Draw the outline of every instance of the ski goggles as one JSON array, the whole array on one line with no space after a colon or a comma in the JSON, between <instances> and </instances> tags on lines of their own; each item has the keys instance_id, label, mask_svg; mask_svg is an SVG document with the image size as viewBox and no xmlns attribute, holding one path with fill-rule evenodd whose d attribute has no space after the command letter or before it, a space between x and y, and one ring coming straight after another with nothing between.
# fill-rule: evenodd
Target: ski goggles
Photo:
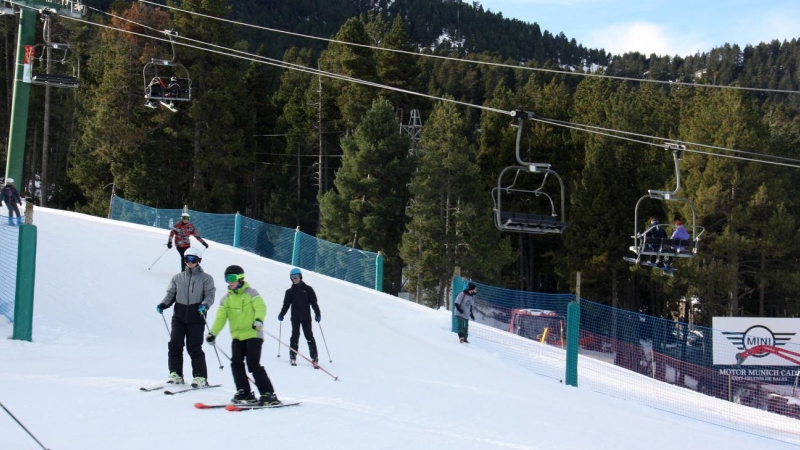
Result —
<instances>
[{"instance_id":1,"label":"ski goggles","mask_svg":"<svg viewBox=\"0 0 800 450\"><path fill-rule=\"evenodd\" d=\"M198 263L200 262L200 258L198 256L194 255L188 255L184 257L185 262L188 263Z\"/></svg>"},{"instance_id":2,"label":"ski goggles","mask_svg":"<svg viewBox=\"0 0 800 450\"><path fill-rule=\"evenodd\" d=\"M298 275L294 274L296 275L291 275L290 278L292 280L298 280L302 277L299 275Z\"/></svg>"},{"instance_id":3,"label":"ski goggles","mask_svg":"<svg viewBox=\"0 0 800 450\"><path fill-rule=\"evenodd\" d=\"M239 281L243 279L244 278L244 274L225 274L225 279L227 283L234 283Z\"/></svg>"}]
</instances>

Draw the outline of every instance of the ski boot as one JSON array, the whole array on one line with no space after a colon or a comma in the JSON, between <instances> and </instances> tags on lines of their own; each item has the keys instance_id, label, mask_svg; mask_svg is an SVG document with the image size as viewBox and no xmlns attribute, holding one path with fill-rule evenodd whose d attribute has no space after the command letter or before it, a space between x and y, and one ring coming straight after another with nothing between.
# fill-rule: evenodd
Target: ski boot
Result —
<instances>
[{"instance_id":1,"label":"ski boot","mask_svg":"<svg viewBox=\"0 0 800 450\"><path fill-rule=\"evenodd\" d=\"M17 216L17 220L16 224L19 226L21 226L23 223L22 218L21 216Z\"/></svg>"},{"instance_id":2,"label":"ski boot","mask_svg":"<svg viewBox=\"0 0 800 450\"><path fill-rule=\"evenodd\" d=\"M231 402L235 404L239 404L256 403L256 398L252 392L246 392L243 390L239 390L231 400Z\"/></svg>"},{"instance_id":3,"label":"ski boot","mask_svg":"<svg viewBox=\"0 0 800 450\"><path fill-rule=\"evenodd\" d=\"M208 385L207 379L204 377L194 377L192 381L191 386L194 388L198 388L207 387Z\"/></svg>"},{"instance_id":4,"label":"ski boot","mask_svg":"<svg viewBox=\"0 0 800 450\"><path fill-rule=\"evenodd\" d=\"M175 372L171 372L168 378L167 383L168 384L184 384L184 380L183 377Z\"/></svg>"},{"instance_id":5,"label":"ski boot","mask_svg":"<svg viewBox=\"0 0 800 450\"><path fill-rule=\"evenodd\" d=\"M261 395L258 401L258 405L262 406L265 405L277 405L281 404L277 397L274 393L266 393Z\"/></svg>"},{"instance_id":6,"label":"ski boot","mask_svg":"<svg viewBox=\"0 0 800 450\"><path fill-rule=\"evenodd\" d=\"M290 364L293 366L297 366L296 358L294 357L290 357Z\"/></svg>"}]
</instances>

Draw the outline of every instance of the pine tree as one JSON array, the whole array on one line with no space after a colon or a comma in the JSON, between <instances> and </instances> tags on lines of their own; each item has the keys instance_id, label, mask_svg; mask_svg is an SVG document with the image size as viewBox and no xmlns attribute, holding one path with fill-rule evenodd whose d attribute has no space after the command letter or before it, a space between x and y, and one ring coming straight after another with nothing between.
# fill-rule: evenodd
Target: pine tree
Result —
<instances>
[{"instance_id":1,"label":"pine tree","mask_svg":"<svg viewBox=\"0 0 800 450\"><path fill-rule=\"evenodd\" d=\"M499 268L513 260L507 239L501 239L498 231L493 229L490 198L475 163L476 148L468 142L467 122L451 102L441 102L436 105L422 133L419 165L411 184L412 203L409 209L410 218L401 248L401 256L407 265L406 271L411 291L421 292L423 296L416 301L442 307L449 286L449 282L456 266L462 267L462 275L479 277L486 282L499 277Z\"/></svg>"},{"instance_id":2,"label":"pine tree","mask_svg":"<svg viewBox=\"0 0 800 450\"><path fill-rule=\"evenodd\" d=\"M409 198L408 187L415 161L409 156L410 139L406 136L399 134L393 107L385 100L376 100L353 135L342 139L343 152L342 165L334 182L335 188L324 194L320 200L321 225L320 238L372 251L382 251L385 255L384 290L395 295L400 287L402 265L397 254L406 219L404 210Z\"/></svg>"}]
</instances>

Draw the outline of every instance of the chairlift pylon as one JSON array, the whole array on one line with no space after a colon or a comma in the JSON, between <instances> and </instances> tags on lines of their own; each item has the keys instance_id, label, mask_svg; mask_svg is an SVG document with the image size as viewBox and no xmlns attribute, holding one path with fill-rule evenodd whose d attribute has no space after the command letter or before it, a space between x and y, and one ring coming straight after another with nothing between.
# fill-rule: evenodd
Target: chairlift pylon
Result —
<instances>
[{"instance_id":1,"label":"chairlift pylon","mask_svg":"<svg viewBox=\"0 0 800 450\"><path fill-rule=\"evenodd\" d=\"M627 257L623 259L634 264L652 265L647 257L664 258L692 258L696 257L700 237L705 231L703 227L697 225L696 210L691 201L686 198L677 196L681 186L680 162L685 146L679 143L670 143L665 147L673 152L676 177L676 187L673 191L659 190L650 190L638 200L635 209L633 244L629 249L636 254L636 258ZM653 232L658 228L664 229L667 224L649 224L646 230L639 233L639 212L641 204L646 199L652 199L660 201L671 201L684 203L689 206L691 213L690 223L686 224L690 234L690 240L668 239L653 237Z\"/></svg>"},{"instance_id":2,"label":"chairlift pylon","mask_svg":"<svg viewBox=\"0 0 800 450\"><path fill-rule=\"evenodd\" d=\"M183 102L191 100L191 79L185 66L175 61L176 56L174 37L178 34L170 29L163 32L169 37L172 53L172 59L165 59L151 58L149 62L144 65L143 72L144 90L146 102L145 106L153 109L157 108L156 101L172 112L178 112L174 102Z\"/></svg>"},{"instance_id":3,"label":"chairlift pylon","mask_svg":"<svg viewBox=\"0 0 800 450\"><path fill-rule=\"evenodd\" d=\"M537 234L562 234L567 227L565 211L565 192L563 182L560 176L550 168L550 164L526 162L521 158L520 145L524 122L533 118L533 113L518 109L510 113L514 119L512 126L517 126L516 151L516 159L519 164L506 167L499 174L497 187L492 190L494 205L494 223L499 230L504 231ZM557 180L561 193L555 200L545 189L548 185L547 181L550 176ZM506 207L511 203L518 207L520 203L530 205L538 213L522 212L513 212ZM534 188L524 179L530 174L541 178L541 184Z\"/></svg>"}]
</instances>

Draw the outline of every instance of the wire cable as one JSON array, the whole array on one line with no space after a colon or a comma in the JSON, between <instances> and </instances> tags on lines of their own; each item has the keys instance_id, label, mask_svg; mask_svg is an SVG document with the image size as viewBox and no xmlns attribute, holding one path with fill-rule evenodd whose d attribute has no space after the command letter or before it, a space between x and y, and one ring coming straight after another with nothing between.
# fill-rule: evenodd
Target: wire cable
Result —
<instances>
[{"instance_id":1,"label":"wire cable","mask_svg":"<svg viewBox=\"0 0 800 450\"><path fill-rule=\"evenodd\" d=\"M295 70L375 87L409 94L427 98L509 115L511 111L488 107L393 87L333 73L281 61L193 39L182 38L189 41L238 53L232 54L210 48L198 46L101 24L77 18L64 16L68 19L83 23L147 38L175 44L190 48L291 70ZM676 140L622 131L550 119L535 116L532 120L566 128L629 141L646 145L662 147L667 143ZM796 168L800 168L800 165L788 164L758 159L739 157L690 149L686 149L687 152L727 158ZM691 143L689 144L730 152L739 152L766 157L774 156L750 152L739 151L722 147ZM661 141L661 144L620 136L620 134ZM153 28L142 25L127 19L123 20L154 30ZM795 159L780 157L773 157L791 161L800 161Z\"/></svg>"},{"instance_id":2,"label":"wire cable","mask_svg":"<svg viewBox=\"0 0 800 450\"><path fill-rule=\"evenodd\" d=\"M628 81L707 88L726 89L758 92L775 93L800 94L800 91L723 85L712 85L675 81L657 80L579 72L521 66L483 61L477 61L431 54L427 54L404 50L381 47L320 37L266 27L214 16L146 0L138 0L143 3L167 9L225 22L241 26L315 40L372 49L382 51L386 51L415 56L499 67L556 74L590 77Z\"/></svg>"}]
</instances>

